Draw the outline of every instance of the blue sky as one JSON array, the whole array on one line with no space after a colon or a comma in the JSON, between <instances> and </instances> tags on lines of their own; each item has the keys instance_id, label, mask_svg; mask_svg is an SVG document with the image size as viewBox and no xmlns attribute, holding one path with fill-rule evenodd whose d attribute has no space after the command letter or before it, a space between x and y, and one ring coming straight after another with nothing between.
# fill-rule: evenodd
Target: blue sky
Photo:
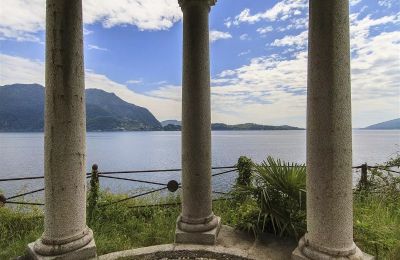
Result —
<instances>
[{"instance_id":1,"label":"blue sky","mask_svg":"<svg viewBox=\"0 0 400 260\"><path fill-rule=\"evenodd\" d=\"M260 1L219 0L210 13L211 80L212 84L212 122L238 123L251 122L277 125L282 123L305 127L307 47L308 1L300 0ZM102 89L116 94L126 101L149 108L159 120L180 119L182 40L182 14L176 0L83 0L84 14L86 87ZM353 127L361 127L400 116L400 3L393 0L350 0L352 71ZM44 54L45 0L0 0L0 85L16 83L44 83Z\"/></svg>"}]
</instances>

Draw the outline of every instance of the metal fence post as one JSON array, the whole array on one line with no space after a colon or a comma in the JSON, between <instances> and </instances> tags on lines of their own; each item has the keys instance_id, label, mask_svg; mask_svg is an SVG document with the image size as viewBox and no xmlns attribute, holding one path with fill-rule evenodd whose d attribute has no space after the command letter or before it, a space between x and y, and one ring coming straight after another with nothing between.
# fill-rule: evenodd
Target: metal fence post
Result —
<instances>
[{"instance_id":1,"label":"metal fence post","mask_svg":"<svg viewBox=\"0 0 400 260\"><path fill-rule=\"evenodd\" d=\"M0 194L0 207L3 207L6 202L6 197L2 194Z\"/></svg>"},{"instance_id":2,"label":"metal fence post","mask_svg":"<svg viewBox=\"0 0 400 260\"><path fill-rule=\"evenodd\" d=\"M365 188L367 187L368 179L367 173L368 169L368 167L367 163L365 163L361 165L361 172L360 187Z\"/></svg>"},{"instance_id":3,"label":"metal fence post","mask_svg":"<svg viewBox=\"0 0 400 260\"><path fill-rule=\"evenodd\" d=\"M97 206L98 199L99 193L99 181L98 170L98 166L97 164L93 164L92 168L90 184L90 189L88 197L88 215L89 221L87 222L91 223L93 219L95 210L96 210Z\"/></svg>"}]
</instances>

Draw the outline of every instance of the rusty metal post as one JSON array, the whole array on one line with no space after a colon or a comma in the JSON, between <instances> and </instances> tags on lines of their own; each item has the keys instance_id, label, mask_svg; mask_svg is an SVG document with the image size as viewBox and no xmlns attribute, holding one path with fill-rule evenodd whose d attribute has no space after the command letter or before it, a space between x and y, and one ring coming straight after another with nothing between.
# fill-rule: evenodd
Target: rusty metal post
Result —
<instances>
[{"instance_id":1,"label":"rusty metal post","mask_svg":"<svg viewBox=\"0 0 400 260\"><path fill-rule=\"evenodd\" d=\"M368 169L367 163L365 163L361 165L361 175L360 184L360 188L364 188L365 189L367 187L368 181L367 175Z\"/></svg>"},{"instance_id":2,"label":"rusty metal post","mask_svg":"<svg viewBox=\"0 0 400 260\"><path fill-rule=\"evenodd\" d=\"M98 165L93 163L92 168L90 184L90 188L88 196L88 221L90 225L94 219L94 215L97 208L97 205L99 193L99 182L98 169Z\"/></svg>"},{"instance_id":3,"label":"rusty metal post","mask_svg":"<svg viewBox=\"0 0 400 260\"><path fill-rule=\"evenodd\" d=\"M6 197L2 194L0 194L0 207L3 207L5 205L6 201Z\"/></svg>"}]
</instances>

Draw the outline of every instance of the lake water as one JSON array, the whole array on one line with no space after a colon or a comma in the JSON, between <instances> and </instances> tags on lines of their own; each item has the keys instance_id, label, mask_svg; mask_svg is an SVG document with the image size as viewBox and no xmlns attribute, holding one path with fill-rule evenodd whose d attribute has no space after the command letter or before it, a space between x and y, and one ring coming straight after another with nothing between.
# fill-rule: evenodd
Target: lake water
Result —
<instances>
[{"instance_id":1,"label":"lake water","mask_svg":"<svg viewBox=\"0 0 400 260\"><path fill-rule=\"evenodd\" d=\"M98 163L100 171L136 170L180 168L181 158L181 141L180 132L94 132L87 134L87 170L90 171L92 163ZM257 162L262 161L268 155L288 161L301 163L305 163L305 130L297 131L214 131L212 135L212 166L231 166L235 164L239 156L245 155ZM43 133L0 133L0 178L43 175ZM366 162L370 165L382 163L400 151L400 130L353 130L353 165L359 165ZM0 182L0 189L8 197L20 191L26 191L43 187L43 180L32 180L26 181ZM110 189L114 192L131 192L132 190L152 188L151 186L117 180L101 179L101 187ZM166 173L124 174L123 177L157 181L165 183L172 179L180 180L180 173ZM235 173L230 173L213 178L213 190L225 190L235 178ZM41 199L42 194L40 193L35 197Z\"/></svg>"}]
</instances>

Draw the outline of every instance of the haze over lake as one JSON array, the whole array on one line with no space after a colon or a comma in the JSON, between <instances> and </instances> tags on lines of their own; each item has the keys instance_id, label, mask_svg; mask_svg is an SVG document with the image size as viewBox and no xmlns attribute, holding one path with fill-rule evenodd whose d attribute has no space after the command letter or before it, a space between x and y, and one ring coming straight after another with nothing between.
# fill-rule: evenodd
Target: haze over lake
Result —
<instances>
[{"instance_id":1,"label":"haze over lake","mask_svg":"<svg viewBox=\"0 0 400 260\"><path fill-rule=\"evenodd\" d=\"M181 139L180 132L156 131L158 132L88 132L87 137L87 170L89 171L92 164L97 162L100 171L159 169L180 168L181 156ZM213 166L231 166L235 164L239 156L245 155L257 162L262 161L268 155L292 162L305 163L305 130L293 130L291 131L213 131L212 144L212 157ZM43 175L43 133L0 133L0 178ZM366 162L370 165L381 163L393 156L400 150L400 130L353 130L353 165L359 165ZM4 192L7 197L22 190L26 191L36 188L42 188L44 180L32 180L26 181L0 182L0 190ZM157 188L157 187L116 180L100 179L101 187L106 187L115 192L127 192L139 188ZM150 173L130 175L125 173L124 177L156 181L165 183L172 179L180 180L180 173ZM224 190L235 177L235 173L230 173L213 178L214 190ZM39 192L39 197L43 195Z\"/></svg>"}]
</instances>

